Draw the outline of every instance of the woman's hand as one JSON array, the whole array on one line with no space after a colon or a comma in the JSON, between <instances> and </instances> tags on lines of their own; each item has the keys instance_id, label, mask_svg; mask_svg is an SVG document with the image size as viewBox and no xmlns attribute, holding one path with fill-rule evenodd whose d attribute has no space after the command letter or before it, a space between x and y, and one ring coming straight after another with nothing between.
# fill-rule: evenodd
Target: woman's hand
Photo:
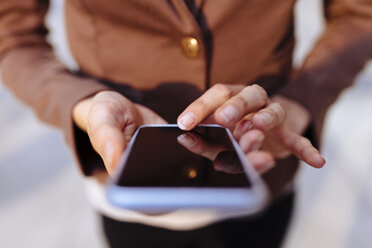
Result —
<instances>
[{"instance_id":1,"label":"woman's hand","mask_svg":"<svg viewBox=\"0 0 372 248\"><path fill-rule=\"evenodd\" d=\"M268 97L266 91L261 87L257 85L246 86L238 85L229 85L217 84L204 93L203 95L188 106L178 119L178 124L181 129L186 130L190 130L200 123L216 123L229 128L234 134L246 156L257 170L263 173L275 165L275 159L281 159L293 154L313 167L319 168L323 166L325 161L317 149L313 147L309 140L301 135L310 122L310 116L304 108L292 101L283 97L278 97L271 101Z\"/></svg>"},{"instance_id":2,"label":"woman's hand","mask_svg":"<svg viewBox=\"0 0 372 248\"><path fill-rule=\"evenodd\" d=\"M114 169L134 132L138 126L146 124L166 124L166 121L149 109L141 105L135 104L130 101L122 95L116 92L110 91L105 91L99 93L92 97L80 101L74 106L72 115L74 121L78 127L87 132L93 147L102 158L107 170L111 175Z\"/></svg>"}]
</instances>

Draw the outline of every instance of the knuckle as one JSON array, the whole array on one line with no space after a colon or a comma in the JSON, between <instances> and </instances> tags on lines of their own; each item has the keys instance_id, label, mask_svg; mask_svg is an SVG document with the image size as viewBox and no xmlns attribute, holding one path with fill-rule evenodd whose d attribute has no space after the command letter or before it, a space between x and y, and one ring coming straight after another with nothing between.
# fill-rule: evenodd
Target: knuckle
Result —
<instances>
[{"instance_id":1,"label":"knuckle","mask_svg":"<svg viewBox=\"0 0 372 248\"><path fill-rule=\"evenodd\" d=\"M99 98L103 96L105 96L109 93L106 91L100 91L102 92L97 92L99 93L95 94L95 98Z\"/></svg>"},{"instance_id":2,"label":"knuckle","mask_svg":"<svg viewBox=\"0 0 372 248\"><path fill-rule=\"evenodd\" d=\"M213 90L219 92L217 93L226 99L230 98L231 96L231 92L230 88L226 85L224 84L219 83L215 84L212 88Z\"/></svg>"},{"instance_id":3,"label":"knuckle","mask_svg":"<svg viewBox=\"0 0 372 248\"><path fill-rule=\"evenodd\" d=\"M207 99L200 98L194 103L194 107L192 112L198 116L200 115L198 114L202 114L208 112L209 112L210 108L211 108L209 103L205 100Z\"/></svg>"},{"instance_id":4,"label":"knuckle","mask_svg":"<svg viewBox=\"0 0 372 248\"><path fill-rule=\"evenodd\" d=\"M202 99L200 99L200 100L196 102L196 109L197 109L202 112L206 111L207 109L208 111L208 104Z\"/></svg>"},{"instance_id":5,"label":"knuckle","mask_svg":"<svg viewBox=\"0 0 372 248\"><path fill-rule=\"evenodd\" d=\"M278 121L280 122L284 121L284 120L286 116L286 112L282 106L278 103L272 103L270 108L269 109Z\"/></svg>"},{"instance_id":6,"label":"knuckle","mask_svg":"<svg viewBox=\"0 0 372 248\"><path fill-rule=\"evenodd\" d=\"M93 101L98 101L98 102L103 100L108 99L111 97L113 96L111 95L115 92L104 91L100 91L102 92L98 92L93 98Z\"/></svg>"},{"instance_id":7,"label":"knuckle","mask_svg":"<svg viewBox=\"0 0 372 248\"><path fill-rule=\"evenodd\" d=\"M272 105L275 110L279 115L284 116L286 115L286 111L284 109L281 104L277 103L272 103Z\"/></svg>"},{"instance_id":8,"label":"knuckle","mask_svg":"<svg viewBox=\"0 0 372 248\"><path fill-rule=\"evenodd\" d=\"M234 99L236 102L236 104L234 105L241 106L242 106L244 110L248 109L249 105L249 101L248 100L245 96L244 92L243 91L237 95Z\"/></svg>"},{"instance_id":9,"label":"knuckle","mask_svg":"<svg viewBox=\"0 0 372 248\"><path fill-rule=\"evenodd\" d=\"M292 150L296 150L296 148L297 136L293 135L289 136L290 137L283 135L280 138L283 143L288 145Z\"/></svg>"},{"instance_id":10,"label":"knuckle","mask_svg":"<svg viewBox=\"0 0 372 248\"><path fill-rule=\"evenodd\" d=\"M312 146L310 140L308 138L302 137L302 143L304 147L307 147Z\"/></svg>"},{"instance_id":11,"label":"knuckle","mask_svg":"<svg viewBox=\"0 0 372 248\"><path fill-rule=\"evenodd\" d=\"M274 121L278 121L280 118L278 114L275 110L271 108L267 108L267 109L262 110L262 112L265 112L270 115L274 118Z\"/></svg>"},{"instance_id":12,"label":"knuckle","mask_svg":"<svg viewBox=\"0 0 372 248\"><path fill-rule=\"evenodd\" d=\"M108 113L114 112L118 107L118 105L113 101L112 101L108 100L110 101L98 102L92 105L90 112L90 113L94 113L94 115Z\"/></svg>"},{"instance_id":13,"label":"knuckle","mask_svg":"<svg viewBox=\"0 0 372 248\"><path fill-rule=\"evenodd\" d=\"M113 121L113 117L117 123L118 122L117 118L119 118L114 114L117 110L118 106L113 102L104 102L93 104L89 112L87 119L87 131L93 131L100 127L103 123L107 123L109 121Z\"/></svg>"},{"instance_id":14,"label":"knuckle","mask_svg":"<svg viewBox=\"0 0 372 248\"><path fill-rule=\"evenodd\" d=\"M107 93L108 92L103 91L102 92L98 92L98 93L94 95L93 100L96 101L106 97Z\"/></svg>"},{"instance_id":15,"label":"knuckle","mask_svg":"<svg viewBox=\"0 0 372 248\"><path fill-rule=\"evenodd\" d=\"M105 91L101 91L95 94L94 98L99 99L103 99L101 98L107 99L105 98L110 98L118 96L120 96L122 95L117 92L108 90L103 90Z\"/></svg>"},{"instance_id":16,"label":"knuckle","mask_svg":"<svg viewBox=\"0 0 372 248\"><path fill-rule=\"evenodd\" d=\"M267 103L268 99L268 96L266 90L262 87L256 84L254 84L250 86L252 90L254 90L255 95L258 99L260 101L264 103Z\"/></svg>"}]
</instances>

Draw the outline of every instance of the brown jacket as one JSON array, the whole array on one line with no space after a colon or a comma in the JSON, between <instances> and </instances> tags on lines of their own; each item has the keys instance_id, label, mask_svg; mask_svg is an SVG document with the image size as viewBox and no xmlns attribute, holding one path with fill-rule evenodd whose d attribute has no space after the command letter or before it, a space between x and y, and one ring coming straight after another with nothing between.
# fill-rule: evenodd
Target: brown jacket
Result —
<instances>
[{"instance_id":1,"label":"brown jacket","mask_svg":"<svg viewBox=\"0 0 372 248\"><path fill-rule=\"evenodd\" d=\"M295 0L259 0L255 1L235 0L198 0L194 1L170 0L66 0L66 20L69 45L82 73L78 74L68 71L55 57L45 38L47 32L43 24L48 5L48 0L0 0L0 58L3 81L22 100L33 107L41 119L63 129L67 140L76 153L84 173L90 175L103 163L93 151L86 136L74 126L71 117L71 109L76 102L99 91L110 89L118 90L131 99L150 107L172 122L185 106L207 88L216 83L244 84L259 83L271 94L280 94L296 100L309 109L313 117L313 136L315 143L319 141L323 120L327 109L334 101L342 89L350 85L358 72L372 55L372 0L326 0L324 5L327 22L325 30L301 69L293 78L289 77L292 69L291 60L294 45L293 26L293 11ZM266 176L272 188L280 187L293 176L296 160L290 157L291 162L283 161L288 166L278 166ZM196 38L196 45L190 43L190 37Z\"/></svg>"}]
</instances>

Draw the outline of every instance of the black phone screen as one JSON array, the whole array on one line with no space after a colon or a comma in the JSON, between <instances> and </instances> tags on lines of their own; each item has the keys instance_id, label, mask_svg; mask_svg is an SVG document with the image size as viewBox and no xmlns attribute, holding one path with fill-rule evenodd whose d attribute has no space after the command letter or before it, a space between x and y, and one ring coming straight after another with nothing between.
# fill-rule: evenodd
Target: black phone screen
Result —
<instances>
[{"instance_id":1,"label":"black phone screen","mask_svg":"<svg viewBox=\"0 0 372 248\"><path fill-rule=\"evenodd\" d=\"M121 171L116 184L120 186L151 187L250 187L251 185L244 171L244 167L241 162L225 129L221 127L209 126L198 126L193 131L186 132L175 126L165 127L159 127L155 126L141 128L134 142L123 169ZM186 146L184 140L188 141Z\"/></svg>"}]
</instances>

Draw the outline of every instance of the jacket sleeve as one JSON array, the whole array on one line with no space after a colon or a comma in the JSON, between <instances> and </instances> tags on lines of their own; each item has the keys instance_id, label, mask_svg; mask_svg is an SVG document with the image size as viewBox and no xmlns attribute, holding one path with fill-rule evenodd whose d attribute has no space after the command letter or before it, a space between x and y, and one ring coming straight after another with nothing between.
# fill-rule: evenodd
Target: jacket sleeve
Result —
<instances>
[{"instance_id":1,"label":"jacket sleeve","mask_svg":"<svg viewBox=\"0 0 372 248\"><path fill-rule=\"evenodd\" d=\"M308 55L299 71L293 77L278 93L302 103L311 113L313 118L312 137L315 144L319 144L321 133L326 111L335 100L343 89L351 85L357 75L363 68L366 63L372 56L372 0L325 0L324 4L326 20L326 26L324 31L312 50Z\"/></svg>"},{"instance_id":2,"label":"jacket sleeve","mask_svg":"<svg viewBox=\"0 0 372 248\"><path fill-rule=\"evenodd\" d=\"M48 6L48 1L44 0L1 0L0 7L0 66L3 82L22 101L31 106L41 120L63 129L67 143L72 147L76 155L76 144L74 136L74 126L71 115L73 106L76 102L97 92L106 89L106 87L93 79L89 79L77 76L67 70L55 57L52 49L45 39L47 31L44 25L44 19ZM87 169L83 165L82 169L87 174Z\"/></svg>"}]
</instances>

